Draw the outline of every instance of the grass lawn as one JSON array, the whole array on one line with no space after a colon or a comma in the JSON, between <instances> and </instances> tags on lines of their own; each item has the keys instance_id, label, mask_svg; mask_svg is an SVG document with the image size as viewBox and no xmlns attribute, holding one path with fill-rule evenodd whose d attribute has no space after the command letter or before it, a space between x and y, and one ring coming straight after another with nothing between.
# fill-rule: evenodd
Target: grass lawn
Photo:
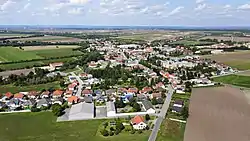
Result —
<instances>
[{"instance_id":1,"label":"grass lawn","mask_svg":"<svg viewBox=\"0 0 250 141\"><path fill-rule=\"evenodd\" d=\"M59 83L60 82L51 82L53 83L42 84L36 85L32 85L20 87L15 86L11 85L0 85L0 93L12 92L13 93L21 92L30 91L34 90L39 91L43 89L48 89L52 87L55 88L60 88Z\"/></svg>"},{"instance_id":2,"label":"grass lawn","mask_svg":"<svg viewBox=\"0 0 250 141\"><path fill-rule=\"evenodd\" d=\"M28 113L6 114L0 116L0 140L3 141L44 141L85 141L146 141L149 135L149 134L123 134L115 135L111 137L102 137L97 134L98 127L104 120L90 120L84 121L64 122L56 123L56 118L49 112L42 112L40 113Z\"/></svg>"},{"instance_id":3,"label":"grass lawn","mask_svg":"<svg viewBox=\"0 0 250 141\"><path fill-rule=\"evenodd\" d=\"M79 55L83 54L82 52L78 51L73 51L72 49L68 48L64 48L60 49L61 48L57 49L51 49L45 50L41 50L25 51L31 53L32 53L45 58L56 57L61 57L75 55Z\"/></svg>"},{"instance_id":4,"label":"grass lawn","mask_svg":"<svg viewBox=\"0 0 250 141\"><path fill-rule=\"evenodd\" d=\"M22 51L24 50L20 50L16 48L10 47L1 47L0 50L0 61L3 62L9 62L13 61L26 60L37 59L41 59L44 58L33 53Z\"/></svg>"},{"instance_id":5,"label":"grass lawn","mask_svg":"<svg viewBox=\"0 0 250 141\"><path fill-rule=\"evenodd\" d=\"M224 76L216 78L214 78L214 81L223 83L228 84L235 85L237 86L250 88L250 76L246 76L232 75L227 75L229 76Z\"/></svg>"},{"instance_id":6,"label":"grass lawn","mask_svg":"<svg viewBox=\"0 0 250 141\"><path fill-rule=\"evenodd\" d=\"M184 139L185 125L187 124L183 123L177 122L169 120L170 119L165 119L162 124L159 133L158 131L158 135L156 141L183 141Z\"/></svg>"}]
</instances>

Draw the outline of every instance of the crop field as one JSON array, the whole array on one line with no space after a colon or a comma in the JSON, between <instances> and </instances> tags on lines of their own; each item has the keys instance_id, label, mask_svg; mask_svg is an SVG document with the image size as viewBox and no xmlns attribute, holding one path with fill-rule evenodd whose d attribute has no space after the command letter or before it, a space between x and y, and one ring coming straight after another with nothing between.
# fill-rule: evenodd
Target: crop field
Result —
<instances>
[{"instance_id":1,"label":"crop field","mask_svg":"<svg viewBox=\"0 0 250 141\"><path fill-rule=\"evenodd\" d=\"M46 46L26 46L21 48L25 51L43 50L45 50L58 49L56 50L61 49L72 49L80 47L81 46L73 45L57 45L59 46L55 45L50 45Z\"/></svg>"},{"instance_id":2,"label":"crop field","mask_svg":"<svg viewBox=\"0 0 250 141\"><path fill-rule=\"evenodd\" d=\"M119 135L115 135L111 137L104 137L97 134L98 129L99 125L104 121L102 120L90 120L82 121L64 122L56 123L56 117L50 112L42 112L38 113L28 113L6 114L0 116L0 140L3 141L62 141L119 141L146 141L150 133L144 131L142 134L134 133L136 134L125 133L127 134L121 133Z\"/></svg>"},{"instance_id":3,"label":"crop field","mask_svg":"<svg viewBox=\"0 0 250 141\"><path fill-rule=\"evenodd\" d=\"M56 36L46 36L42 37L36 37L28 38L16 39L12 39L10 40L23 41L33 41L48 42L55 42L53 43L58 42L80 42L84 40L82 39L74 38L70 37Z\"/></svg>"},{"instance_id":4,"label":"crop field","mask_svg":"<svg viewBox=\"0 0 250 141\"><path fill-rule=\"evenodd\" d=\"M6 34L0 33L0 38L4 38L13 37L22 37L31 35L32 34L27 35L29 34Z\"/></svg>"},{"instance_id":5,"label":"crop field","mask_svg":"<svg viewBox=\"0 0 250 141\"><path fill-rule=\"evenodd\" d=\"M175 45L176 44L182 44L188 46L197 46L203 44L212 44L212 42L197 41L196 41L182 40L180 41L172 42L171 44Z\"/></svg>"},{"instance_id":6,"label":"crop field","mask_svg":"<svg viewBox=\"0 0 250 141\"><path fill-rule=\"evenodd\" d=\"M189 113L190 113L185 130L184 141L237 141L235 140L244 141L249 141L250 120L250 109L249 111L250 105L247 103L249 102L244 93L240 90L235 88L229 87L213 87L208 88L198 88L193 90L189 107Z\"/></svg>"},{"instance_id":7,"label":"crop field","mask_svg":"<svg viewBox=\"0 0 250 141\"><path fill-rule=\"evenodd\" d=\"M232 37L228 37L218 36L207 36L200 39L216 39L220 41L222 40L227 41L231 41L232 39ZM250 37L233 37L233 41L242 42L249 42L250 41Z\"/></svg>"},{"instance_id":8,"label":"crop field","mask_svg":"<svg viewBox=\"0 0 250 141\"><path fill-rule=\"evenodd\" d=\"M43 58L33 53L31 53L20 50L16 48L10 47L1 47L0 50L0 61L3 62L8 62L15 61L26 60L37 59L41 59Z\"/></svg>"},{"instance_id":9,"label":"crop field","mask_svg":"<svg viewBox=\"0 0 250 141\"><path fill-rule=\"evenodd\" d=\"M61 49L51 49L45 50L41 50L25 51L31 53L32 53L45 58L56 57L61 57L75 55L79 55L83 54L82 52L78 51L73 51L72 49L68 48L65 48Z\"/></svg>"},{"instance_id":10,"label":"crop field","mask_svg":"<svg viewBox=\"0 0 250 141\"><path fill-rule=\"evenodd\" d=\"M207 58L218 61L218 62L231 66L231 67L236 68L240 70L246 70L250 69L250 51L241 51L237 52L229 53L214 55L208 55L203 57L203 58Z\"/></svg>"},{"instance_id":11,"label":"crop field","mask_svg":"<svg viewBox=\"0 0 250 141\"><path fill-rule=\"evenodd\" d=\"M229 76L225 76L214 78L214 81L223 83L228 84L234 85L237 86L250 88L250 76L234 75L227 75Z\"/></svg>"}]
</instances>

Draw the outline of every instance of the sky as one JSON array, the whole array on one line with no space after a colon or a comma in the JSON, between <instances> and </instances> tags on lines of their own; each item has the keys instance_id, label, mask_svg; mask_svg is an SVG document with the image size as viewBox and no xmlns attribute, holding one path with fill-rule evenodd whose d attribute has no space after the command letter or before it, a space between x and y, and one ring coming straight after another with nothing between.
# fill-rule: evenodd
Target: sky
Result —
<instances>
[{"instance_id":1,"label":"sky","mask_svg":"<svg viewBox=\"0 0 250 141\"><path fill-rule=\"evenodd\" d=\"M104 26L202 26L250 26L250 0L0 0L0 25L81 25Z\"/></svg>"}]
</instances>

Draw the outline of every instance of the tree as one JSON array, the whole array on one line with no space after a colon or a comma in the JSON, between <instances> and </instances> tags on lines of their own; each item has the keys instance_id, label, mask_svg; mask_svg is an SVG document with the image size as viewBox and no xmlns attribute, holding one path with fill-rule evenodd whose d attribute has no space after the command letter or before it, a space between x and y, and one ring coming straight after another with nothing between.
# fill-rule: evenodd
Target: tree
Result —
<instances>
[{"instance_id":1,"label":"tree","mask_svg":"<svg viewBox=\"0 0 250 141\"><path fill-rule=\"evenodd\" d=\"M114 131L116 130L112 127L110 127L110 131Z\"/></svg>"},{"instance_id":2,"label":"tree","mask_svg":"<svg viewBox=\"0 0 250 141\"><path fill-rule=\"evenodd\" d=\"M104 136L109 136L109 132L105 129L101 130L100 133Z\"/></svg>"},{"instance_id":3,"label":"tree","mask_svg":"<svg viewBox=\"0 0 250 141\"><path fill-rule=\"evenodd\" d=\"M150 117L147 113L145 116L145 120L148 121L150 120Z\"/></svg>"},{"instance_id":4,"label":"tree","mask_svg":"<svg viewBox=\"0 0 250 141\"><path fill-rule=\"evenodd\" d=\"M62 79L62 81L60 81L60 87L63 87L61 88L65 87L65 83Z\"/></svg>"},{"instance_id":5,"label":"tree","mask_svg":"<svg viewBox=\"0 0 250 141\"><path fill-rule=\"evenodd\" d=\"M135 134L135 130L133 128L130 133L133 134Z\"/></svg>"},{"instance_id":6,"label":"tree","mask_svg":"<svg viewBox=\"0 0 250 141\"><path fill-rule=\"evenodd\" d=\"M139 104L137 103L136 102L133 106L134 111L137 112L141 111L141 108Z\"/></svg>"},{"instance_id":7,"label":"tree","mask_svg":"<svg viewBox=\"0 0 250 141\"><path fill-rule=\"evenodd\" d=\"M114 134L113 130L112 132L111 130L109 133L110 136L113 136Z\"/></svg>"},{"instance_id":8,"label":"tree","mask_svg":"<svg viewBox=\"0 0 250 141\"><path fill-rule=\"evenodd\" d=\"M41 110L36 107L37 106L32 106L31 108L31 112L40 112Z\"/></svg>"},{"instance_id":9,"label":"tree","mask_svg":"<svg viewBox=\"0 0 250 141\"><path fill-rule=\"evenodd\" d=\"M153 98L152 99L151 101L152 105L157 105L158 103L156 98L155 97Z\"/></svg>"},{"instance_id":10,"label":"tree","mask_svg":"<svg viewBox=\"0 0 250 141\"><path fill-rule=\"evenodd\" d=\"M141 134L142 132L142 130L138 130L138 133Z\"/></svg>"},{"instance_id":11,"label":"tree","mask_svg":"<svg viewBox=\"0 0 250 141\"><path fill-rule=\"evenodd\" d=\"M187 105L186 107L185 105L181 112L181 114L185 120L186 119L189 117L189 113Z\"/></svg>"},{"instance_id":12,"label":"tree","mask_svg":"<svg viewBox=\"0 0 250 141\"><path fill-rule=\"evenodd\" d=\"M116 129L115 132L116 135L118 135L121 131L122 130Z\"/></svg>"},{"instance_id":13,"label":"tree","mask_svg":"<svg viewBox=\"0 0 250 141\"><path fill-rule=\"evenodd\" d=\"M56 103L57 104L52 105L52 112L54 115L59 117L59 116L63 115L63 110L62 106Z\"/></svg>"},{"instance_id":14,"label":"tree","mask_svg":"<svg viewBox=\"0 0 250 141\"><path fill-rule=\"evenodd\" d=\"M116 123L116 129L120 130L121 131L126 128L124 126L122 123L122 121L121 123L120 121Z\"/></svg>"},{"instance_id":15,"label":"tree","mask_svg":"<svg viewBox=\"0 0 250 141\"><path fill-rule=\"evenodd\" d=\"M106 123L103 123L104 128L106 128L108 126L108 122L104 122Z\"/></svg>"}]
</instances>

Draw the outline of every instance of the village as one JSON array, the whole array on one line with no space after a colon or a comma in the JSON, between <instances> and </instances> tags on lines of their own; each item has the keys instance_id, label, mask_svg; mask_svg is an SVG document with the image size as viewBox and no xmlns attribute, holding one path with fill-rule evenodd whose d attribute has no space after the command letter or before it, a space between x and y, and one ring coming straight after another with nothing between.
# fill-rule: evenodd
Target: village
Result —
<instances>
[{"instance_id":1,"label":"village","mask_svg":"<svg viewBox=\"0 0 250 141\"><path fill-rule=\"evenodd\" d=\"M133 128L127 130L133 133L137 130L153 129L158 116L162 114L165 116L168 110L172 120L184 121L188 118L188 112L189 98L192 92L192 87L203 87L220 85L212 81L212 76L218 76L238 72L227 66L208 59L204 59L198 55L192 55L186 48L178 46L178 48L141 46L136 44L120 45L114 45L110 42L103 42L97 41L86 49L90 52L94 49L102 55L104 59L95 61L89 61L85 71L78 66L79 70L68 73L63 73L59 71L64 64L60 62L51 64L49 66L38 68L49 70L47 76L53 77L59 74L63 79L64 87L61 89L50 89L46 88L42 91L37 91L21 92L14 94L7 92L0 97L0 108L2 113L21 112L37 112L50 110L58 117L57 122L80 120L107 119L128 118L119 128L119 131L115 131L112 127L109 132L105 128L111 126L108 124L117 125L113 120L111 123L105 123L105 127L100 132L105 136L111 135L124 129L123 125L131 125ZM179 52L186 54L176 57L170 55ZM171 107L164 108L164 104ZM106 76L109 72L111 76Z\"/></svg>"}]
</instances>

